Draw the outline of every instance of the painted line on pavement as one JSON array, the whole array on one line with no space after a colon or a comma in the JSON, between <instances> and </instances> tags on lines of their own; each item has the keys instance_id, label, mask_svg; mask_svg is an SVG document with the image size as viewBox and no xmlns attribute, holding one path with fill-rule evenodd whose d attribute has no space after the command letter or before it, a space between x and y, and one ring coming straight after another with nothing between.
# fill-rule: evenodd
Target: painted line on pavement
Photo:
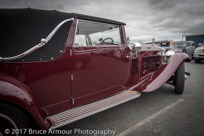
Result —
<instances>
[{"instance_id":1,"label":"painted line on pavement","mask_svg":"<svg viewBox=\"0 0 204 136\"><path fill-rule=\"evenodd\" d=\"M131 127L126 130L123 131L119 134L115 136L125 136L134 130L140 127L154 119L168 110L172 108L178 104L179 103L185 100L181 99L179 99L179 100L167 106L154 114L143 120L137 123Z\"/></svg>"}]
</instances>

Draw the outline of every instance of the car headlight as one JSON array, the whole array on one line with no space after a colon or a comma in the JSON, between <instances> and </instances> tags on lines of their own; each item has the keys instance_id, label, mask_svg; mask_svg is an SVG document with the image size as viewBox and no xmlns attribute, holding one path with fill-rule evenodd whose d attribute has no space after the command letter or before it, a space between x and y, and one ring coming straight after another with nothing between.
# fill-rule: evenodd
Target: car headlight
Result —
<instances>
[{"instance_id":1,"label":"car headlight","mask_svg":"<svg viewBox=\"0 0 204 136\"><path fill-rule=\"evenodd\" d=\"M175 54L175 51L173 50L169 50L164 54L167 56L171 56Z\"/></svg>"},{"instance_id":2,"label":"car headlight","mask_svg":"<svg viewBox=\"0 0 204 136\"><path fill-rule=\"evenodd\" d=\"M199 52L199 49L197 49L193 52L197 52L195 53Z\"/></svg>"},{"instance_id":3,"label":"car headlight","mask_svg":"<svg viewBox=\"0 0 204 136\"><path fill-rule=\"evenodd\" d=\"M179 51L180 53L184 51L182 50L181 48Z\"/></svg>"}]
</instances>

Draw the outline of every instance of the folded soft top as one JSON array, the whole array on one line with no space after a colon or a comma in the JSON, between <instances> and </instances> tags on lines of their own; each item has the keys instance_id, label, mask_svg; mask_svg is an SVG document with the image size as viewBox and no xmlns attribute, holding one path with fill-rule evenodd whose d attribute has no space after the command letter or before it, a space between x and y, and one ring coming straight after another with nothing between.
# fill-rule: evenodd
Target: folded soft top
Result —
<instances>
[{"instance_id":1,"label":"folded soft top","mask_svg":"<svg viewBox=\"0 0 204 136\"><path fill-rule=\"evenodd\" d=\"M26 9L0 9L0 57L8 57L17 55L31 48L35 45L39 43L41 39L47 37L50 32L61 22L66 19L71 18L76 18L88 20L108 23L121 25L125 25L124 23L106 19L95 17L80 14L70 13L65 13L53 10L52 11L46 10L41 10L28 8ZM69 22L62 26L46 46L41 48L41 49L34 52L27 56L22 58L21 60L29 61L34 60L49 60L50 58L54 58L59 55L59 54L64 48L64 44L67 37L67 33L70 27L71 22Z\"/></svg>"}]
</instances>

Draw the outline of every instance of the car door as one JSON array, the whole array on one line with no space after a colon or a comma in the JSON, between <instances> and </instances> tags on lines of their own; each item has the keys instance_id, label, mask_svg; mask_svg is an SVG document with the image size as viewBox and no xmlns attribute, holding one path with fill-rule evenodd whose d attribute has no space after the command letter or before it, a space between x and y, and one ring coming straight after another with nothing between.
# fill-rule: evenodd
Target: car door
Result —
<instances>
[{"instance_id":1,"label":"car door","mask_svg":"<svg viewBox=\"0 0 204 136\"><path fill-rule=\"evenodd\" d=\"M125 57L130 53L128 47L123 44L121 38L121 26L119 25L90 21L82 20L78 20L77 28L76 30L75 41L72 50L72 62L73 66L72 75L73 76L72 83L72 97L73 103L72 107L82 105L99 100L103 98L107 97L123 90L125 90L125 83L129 80L130 66L130 59Z\"/></svg>"}]
</instances>

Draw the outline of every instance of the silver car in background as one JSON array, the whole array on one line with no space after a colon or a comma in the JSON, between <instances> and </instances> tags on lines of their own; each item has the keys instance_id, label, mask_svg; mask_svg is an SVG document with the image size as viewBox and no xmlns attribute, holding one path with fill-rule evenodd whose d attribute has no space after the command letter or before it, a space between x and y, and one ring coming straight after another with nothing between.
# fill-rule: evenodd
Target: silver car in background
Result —
<instances>
[{"instance_id":1,"label":"silver car in background","mask_svg":"<svg viewBox=\"0 0 204 136\"><path fill-rule=\"evenodd\" d=\"M195 42L193 41L181 41L177 42L174 42L173 47L176 53L177 52L183 52L189 55L190 59L189 61L193 58L193 54L195 50Z\"/></svg>"},{"instance_id":2,"label":"silver car in background","mask_svg":"<svg viewBox=\"0 0 204 136\"><path fill-rule=\"evenodd\" d=\"M195 63L200 63L203 59L204 61L204 43L202 44L200 44L198 48L197 47L194 53L194 59Z\"/></svg>"}]
</instances>

